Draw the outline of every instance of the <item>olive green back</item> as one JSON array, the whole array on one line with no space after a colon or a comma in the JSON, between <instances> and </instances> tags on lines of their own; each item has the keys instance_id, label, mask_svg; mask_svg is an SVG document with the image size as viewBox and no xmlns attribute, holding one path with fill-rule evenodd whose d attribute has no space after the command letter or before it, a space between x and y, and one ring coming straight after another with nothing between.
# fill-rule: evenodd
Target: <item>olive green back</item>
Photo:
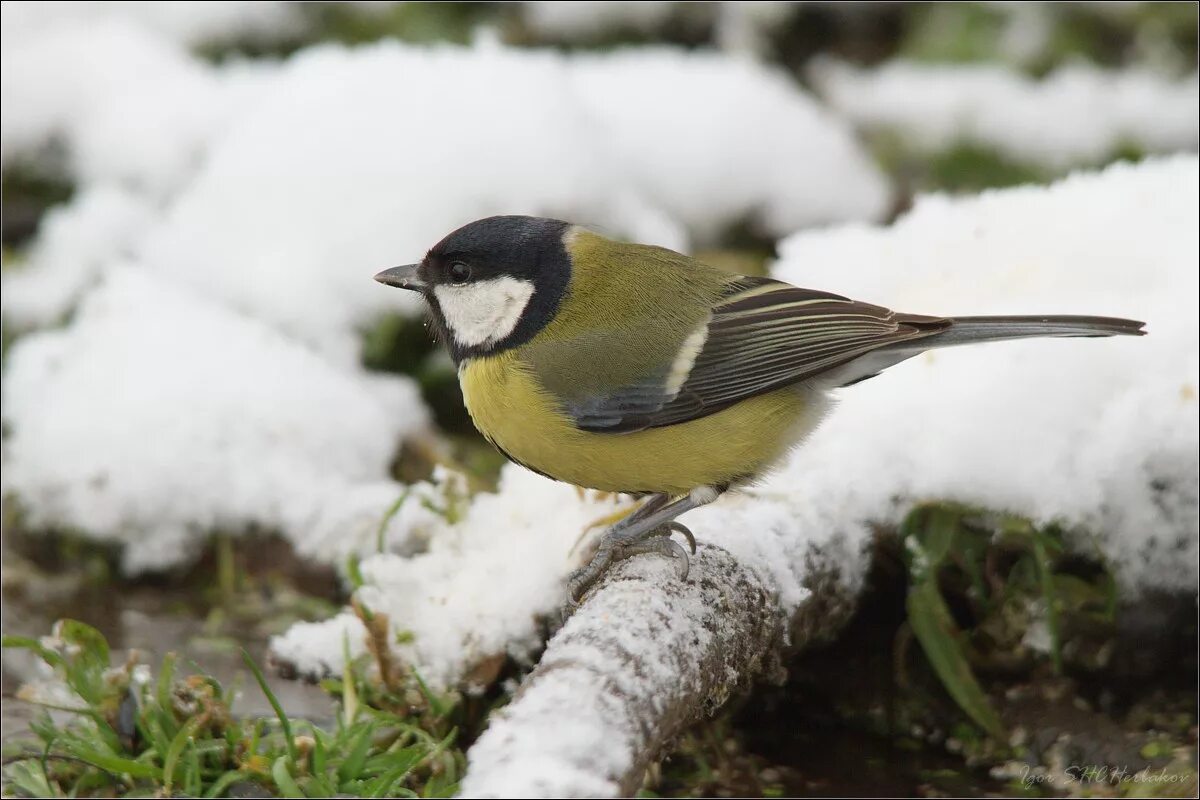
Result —
<instances>
[{"instance_id":1,"label":"olive green back","mask_svg":"<svg viewBox=\"0 0 1200 800\"><path fill-rule=\"evenodd\" d=\"M544 388L565 401L576 403L591 396L605 396L614 389L653 380L670 367L685 339L710 316L711 309L735 276L664 248L613 241L578 227L567 234L567 248L572 261L572 278L556 316L532 341L520 348L520 356L544 384Z\"/></svg>"}]
</instances>

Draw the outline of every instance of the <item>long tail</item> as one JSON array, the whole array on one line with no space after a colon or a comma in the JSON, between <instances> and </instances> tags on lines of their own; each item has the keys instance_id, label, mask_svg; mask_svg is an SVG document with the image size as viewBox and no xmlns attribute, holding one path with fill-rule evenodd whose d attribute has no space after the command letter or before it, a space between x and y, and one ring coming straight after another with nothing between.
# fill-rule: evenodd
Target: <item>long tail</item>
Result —
<instances>
[{"instance_id":1,"label":"long tail","mask_svg":"<svg viewBox=\"0 0 1200 800\"><path fill-rule=\"evenodd\" d=\"M990 341L997 341L1036 337L1098 337L1122 335L1145 336L1145 323L1128 319L1092 316L1053 315L1049 316L988 316L951 318L951 324L942 331L919 341L922 349Z\"/></svg>"},{"instance_id":2,"label":"long tail","mask_svg":"<svg viewBox=\"0 0 1200 800\"><path fill-rule=\"evenodd\" d=\"M993 316L940 318L903 315L899 320L920 327L936 329L935 333L883 347L863 355L823 376L829 386L847 386L874 376L883 370L929 349L975 343L1038 337L1101 337L1121 335L1145 336L1144 322L1111 317L1055 315L1051 316Z\"/></svg>"}]
</instances>

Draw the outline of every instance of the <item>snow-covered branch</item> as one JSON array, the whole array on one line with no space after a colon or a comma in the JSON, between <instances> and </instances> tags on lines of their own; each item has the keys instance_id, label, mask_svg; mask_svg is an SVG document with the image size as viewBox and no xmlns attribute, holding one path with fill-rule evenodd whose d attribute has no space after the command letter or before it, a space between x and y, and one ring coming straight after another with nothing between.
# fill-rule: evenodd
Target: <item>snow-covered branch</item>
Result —
<instances>
[{"instance_id":1,"label":"snow-covered branch","mask_svg":"<svg viewBox=\"0 0 1200 800\"><path fill-rule=\"evenodd\" d=\"M646 767L684 727L722 704L732 691L778 669L777 658L783 644L804 645L811 637L834 631L852 607L843 585L831 573L811 572L816 585L798 613L804 617L803 638L788 636L788 620L773 583L720 547L702 545L692 562L691 576L685 583L675 579L672 564L661 559L641 557L620 563L550 642L536 670L526 680L511 704L497 717L470 752L470 767L463 785L463 796L530 797L630 796L639 788Z\"/></svg>"}]
</instances>

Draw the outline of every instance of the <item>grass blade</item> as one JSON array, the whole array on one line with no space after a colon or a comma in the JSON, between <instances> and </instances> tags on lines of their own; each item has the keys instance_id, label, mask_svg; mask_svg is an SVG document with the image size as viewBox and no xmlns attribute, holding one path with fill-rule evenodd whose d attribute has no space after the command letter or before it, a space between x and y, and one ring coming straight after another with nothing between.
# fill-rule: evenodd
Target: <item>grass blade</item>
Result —
<instances>
[{"instance_id":1,"label":"grass blade","mask_svg":"<svg viewBox=\"0 0 1200 800\"><path fill-rule=\"evenodd\" d=\"M377 552L385 552L386 538L386 534L387 528L391 521L400 510L409 496L412 490L412 486L406 486L398 497L385 513L379 523L376 535L376 542Z\"/></svg>"},{"instance_id":2,"label":"grass blade","mask_svg":"<svg viewBox=\"0 0 1200 800\"><path fill-rule=\"evenodd\" d=\"M306 796L292 777L288 769L288 756L281 756L273 763L271 772L277 786L285 797L302 798Z\"/></svg>"},{"instance_id":3,"label":"grass blade","mask_svg":"<svg viewBox=\"0 0 1200 800\"><path fill-rule=\"evenodd\" d=\"M64 748L72 756L102 770L118 775L125 774L135 778L143 778L155 780L161 780L162 774L160 769L150 764L95 750L77 741L63 739Z\"/></svg>"},{"instance_id":4,"label":"grass blade","mask_svg":"<svg viewBox=\"0 0 1200 800\"><path fill-rule=\"evenodd\" d=\"M440 719L446 715L447 711L440 699L433 694L414 665L411 669L412 674L416 681L420 691L429 705L431 711L436 718Z\"/></svg>"},{"instance_id":5,"label":"grass blade","mask_svg":"<svg viewBox=\"0 0 1200 800\"><path fill-rule=\"evenodd\" d=\"M37 638L11 635L4 635L0 640L0 648L20 648L30 650L34 653L51 667L59 667L64 666L64 660L61 654L44 646Z\"/></svg>"},{"instance_id":6,"label":"grass blade","mask_svg":"<svg viewBox=\"0 0 1200 800\"><path fill-rule=\"evenodd\" d=\"M244 777L240 771L234 770L230 770L220 775L210 786L205 792L203 797L208 798L218 798L223 796L230 785Z\"/></svg>"},{"instance_id":7,"label":"grass blade","mask_svg":"<svg viewBox=\"0 0 1200 800\"><path fill-rule=\"evenodd\" d=\"M163 658L157 681L155 697L161 709L169 712L172 708L172 699L171 694L178 655L174 652L168 652Z\"/></svg>"},{"instance_id":8,"label":"grass blade","mask_svg":"<svg viewBox=\"0 0 1200 800\"><path fill-rule=\"evenodd\" d=\"M413 747L401 752L399 762L378 778L373 789L368 796L374 798L393 797L392 786L402 780L423 760L420 747Z\"/></svg>"},{"instance_id":9,"label":"grass blade","mask_svg":"<svg viewBox=\"0 0 1200 800\"><path fill-rule=\"evenodd\" d=\"M285 739L289 759L292 764L296 764L298 760L290 722L277 698L268 685L262 672L246 650L242 648L243 661L251 672L270 704L280 722Z\"/></svg>"},{"instance_id":10,"label":"grass blade","mask_svg":"<svg viewBox=\"0 0 1200 800\"><path fill-rule=\"evenodd\" d=\"M343 723L348 729L354 722L358 712L358 697L353 664L349 651L348 637L344 633L342 642L344 663L343 672Z\"/></svg>"},{"instance_id":11,"label":"grass blade","mask_svg":"<svg viewBox=\"0 0 1200 800\"><path fill-rule=\"evenodd\" d=\"M365 725L355 734L356 738L347 756L338 768L337 773L339 785L343 787L349 781L356 778L361 774L372 743L371 739L374 732L374 724L370 723Z\"/></svg>"},{"instance_id":12,"label":"grass blade","mask_svg":"<svg viewBox=\"0 0 1200 800\"><path fill-rule=\"evenodd\" d=\"M163 785L165 793L169 796L172 792L174 779L174 773L184 749L191 739L202 721L202 717L193 717L182 726L171 742L164 756L163 771Z\"/></svg>"},{"instance_id":13,"label":"grass blade","mask_svg":"<svg viewBox=\"0 0 1200 800\"><path fill-rule=\"evenodd\" d=\"M1054 674L1059 676L1063 674L1061 643L1056 596L1051 563L1041 531L1035 531L1032 537L1035 558L1046 610L1046 622L1051 644L1051 657Z\"/></svg>"},{"instance_id":14,"label":"grass blade","mask_svg":"<svg viewBox=\"0 0 1200 800\"><path fill-rule=\"evenodd\" d=\"M1008 740L999 718L975 678L959 641L959 632L938 590L935 580L931 577L915 584L910 590L907 600L909 624L939 678L955 702L978 724L991 735L1003 743Z\"/></svg>"}]
</instances>

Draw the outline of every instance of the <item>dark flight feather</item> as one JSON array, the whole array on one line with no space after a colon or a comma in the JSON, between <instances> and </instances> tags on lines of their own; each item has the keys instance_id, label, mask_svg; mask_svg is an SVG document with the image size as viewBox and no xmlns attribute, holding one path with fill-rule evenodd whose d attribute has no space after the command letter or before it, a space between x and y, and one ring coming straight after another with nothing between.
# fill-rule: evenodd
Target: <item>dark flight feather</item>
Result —
<instances>
[{"instance_id":1,"label":"dark flight feather","mask_svg":"<svg viewBox=\"0 0 1200 800\"><path fill-rule=\"evenodd\" d=\"M662 365L644 380L607 393L571 403L568 410L579 428L595 432L623 433L676 424L712 414L748 398L808 380L826 389L852 384L930 348L986 341L1045 336L1142 335L1142 323L1103 317L1046 316L945 318L899 313L877 306L764 278L740 278L730 282L726 296L713 307L705 338L678 389L671 382L673 364Z\"/></svg>"}]
</instances>

